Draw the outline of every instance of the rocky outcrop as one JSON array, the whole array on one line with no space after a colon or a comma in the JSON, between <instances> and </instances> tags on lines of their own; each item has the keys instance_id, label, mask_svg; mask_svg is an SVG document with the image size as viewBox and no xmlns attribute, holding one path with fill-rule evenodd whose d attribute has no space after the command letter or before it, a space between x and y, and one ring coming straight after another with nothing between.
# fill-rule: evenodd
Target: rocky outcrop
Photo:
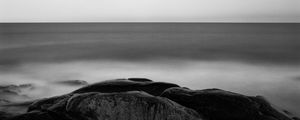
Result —
<instances>
[{"instance_id":1,"label":"rocky outcrop","mask_svg":"<svg viewBox=\"0 0 300 120\"><path fill-rule=\"evenodd\" d=\"M32 104L28 107L28 112L35 111L47 110L51 108L50 107L58 106L62 106L63 107L66 103L66 101L74 94L67 94L65 95L57 96L49 98L45 98L45 99L38 100ZM64 105L61 105L62 104Z\"/></svg>"},{"instance_id":2,"label":"rocky outcrop","mask_svg":"<svg viewBox=\"0 0 300 120\"><path fill-rule=\"evenodd\" d=\"M68 114L71 114L74 120L200 120L200 116L193 110L182 106L176 103L164 98L159 97L155 97L146 93L142 92L126 92L124 93L88 93L84 94L76 95L69 99L66 108Z\"/></svg>"},{"instance_id":3,"label":"rocky outcrop","mask_svg":"<svg viewBox=\"0 0 300 120\"><path fill-rule=\"evenodd\" d=\"M92 92L79 94L75 94L70 97L58 97L51 102L57 103L51 106L47 106L47 108L43 108L39 110L32 110L29 113L12 118L11 120L57 120L59 117L59 120L124 120L202 120L197 112L191 109L182 106L168 99L160 97L156 97L148 94L144 92L134 91L129 92L113 93L106 93ZM38 104L48 104L44 101ZM57 100L61 100L58 103Z\"/></svg>"},{"instance_id":4,"label":"rocky outcrop","mask_svg":"<svg viewBox=\"0 0 300 120\"><path fill-rule=\"evenodd\" d=\"M288 111L282 112L275 108L263 98L258 96L252 97L217 89L193 90L186 88L179 87L178 85L170 83L158 82L143 78L132 78L128 79L120 79L101 82L86 86L68 94L39 100L30 105L27 113L13 117L9 120L94 120L297 120L298 118L284 114Z\"/></svg>"},{"instance_id":5,"label":"rocky outcrop","mask_svg":"<svg viewBox=\"0 0 300 120\"><path fill-rule=\"evenodd\" d=\"M42 111L37 111L29 112L25 114L20 115L7 119L10 120L73 120L71 119L66 117L65 114L61 114L54 112L46 110Z\"/></svg>"},{"instance_id":6,"label":"rocky outcrop","mask_svg":"<svg viewBox=\"0 0 300 120\"><path fill-rule=\"evenodd\" d=\"M116 92L137 91L141 91L146 92L149 94L156 96L160 95L164 90L173 87L178 87L178 85L170 83L160 82L154 82L151 80L143 78L131 78L127 79L118 79L105 81L89 85L81 88L69 94L38 100L35 102L30 106L29 105L28 111L39 110L44 109L48 109L49 106L52 106L58 102L61 101L65 100L69 98L74 94L84 93L93 92L109 93Z\"/></svg>"},{"instance_id":7,"label":"rocky outcrop","mask_svg":"<svg viewBox=\"0 0 300 120\"><path fill-rule=\"evenodd\" d=\"M137 78L132 78L128 79L121 79L106 81L93 84L79 89L73 92L73 93L77 93L96 92L109 93L113 92L117 92L136 91L143 91L152 95L157 96L161 94L164 90L173 87L179 87L178 85L170 83L160 82L153 82L152 80Z\"/></svg>"},{"instance_id":8,"label":"rocky outcrop","mask_svg":"<svg viewBox=\"0 0 300 120\"><path fill-rule=\"evenodd\" d=\"M279 112L275 109L264 99L260 97L252 97L243 95L222 90L218 89L194 90L183 88L175 87L177 88L172 88L168 89L163 93L162 93L161 97L165 97L178 103L186 107L191 108L195 110L205 118L209 120L292 120L288 117Z\"/></svg>"}]
</instances>

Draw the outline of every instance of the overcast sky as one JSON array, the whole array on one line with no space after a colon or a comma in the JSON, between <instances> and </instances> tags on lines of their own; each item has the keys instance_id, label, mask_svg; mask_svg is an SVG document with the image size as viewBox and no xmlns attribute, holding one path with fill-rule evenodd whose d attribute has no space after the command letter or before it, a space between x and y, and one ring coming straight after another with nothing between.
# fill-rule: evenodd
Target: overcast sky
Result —
<instances>
[{"instance_id":1,"label":"overcast sky","mask_svg":"<svg viewBox=\"0 0 300 120\"><path fill-rule=\"evenodd\" d=\"M70 21L77 22L300 22L300 0L0 0L0 22L66 22Z\"/></svg>"}]
</instances>

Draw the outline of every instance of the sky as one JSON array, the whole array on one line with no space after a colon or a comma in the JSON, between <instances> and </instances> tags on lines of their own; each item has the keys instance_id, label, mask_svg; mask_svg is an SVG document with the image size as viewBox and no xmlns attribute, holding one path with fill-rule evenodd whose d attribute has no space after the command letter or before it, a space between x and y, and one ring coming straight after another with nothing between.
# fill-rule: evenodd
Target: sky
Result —
<instances>
[{"instance_id":1,"label":"sky","mask_svg":"<svg viewBox=\"0 0 300 120\"><path fill-rule=\"evenodd\" d=\"M300 0L253 0L249 1L243 0L0 0L0 22L300 22Z\"/></svg>"}]
</instances>

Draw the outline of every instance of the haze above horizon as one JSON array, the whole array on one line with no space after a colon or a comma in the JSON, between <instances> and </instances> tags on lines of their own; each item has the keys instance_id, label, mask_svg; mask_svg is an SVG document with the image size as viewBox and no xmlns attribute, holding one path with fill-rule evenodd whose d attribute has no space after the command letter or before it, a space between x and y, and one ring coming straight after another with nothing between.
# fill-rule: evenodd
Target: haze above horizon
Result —
<instances>
[{"instance_id":1,"label":"haze above horizon","mask_svg":"<svg viewBox=\"0 0 300 120\"><path fill-rule=\"evenodd\" d=\"M254 0L250 1L230 0L223 1L213 0L166 0L162 1L158 0L90 0L66 0L62 1L58 0L28 0L24 1L16 0L0 0L0 22L4 23L11 22L243 22L284 23L300 23L300 0Z\"/></svg>"}]
</instances>

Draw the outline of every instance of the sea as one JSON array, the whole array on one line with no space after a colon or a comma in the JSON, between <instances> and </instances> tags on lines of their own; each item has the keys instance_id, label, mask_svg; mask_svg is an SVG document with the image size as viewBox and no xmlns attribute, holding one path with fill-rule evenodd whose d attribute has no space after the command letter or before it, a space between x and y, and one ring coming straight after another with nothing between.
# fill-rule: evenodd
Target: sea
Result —
<instances>
[{"instance_id":1,"label":"sea","mask_svg":"<svg viewBox=\"0 0 300 120\"><path fill-rule=\"evenodd\" d=\"M269 101L280 109L287 110L300 117L300 23L294 23L0 23L0 87L12 85L19 86L26 84L32 87L17 94L21 96L10 96L0 92L0 99L5 99L16 102L60 95L70 92L83 86L63 84L58 81L66 81L81 80L90 83L100 82L106 80L122 78L147 78L156 81L170 82L196 90L211 88L217 88L252 96L262 95Z\"/></svg>"}]
</instances>

